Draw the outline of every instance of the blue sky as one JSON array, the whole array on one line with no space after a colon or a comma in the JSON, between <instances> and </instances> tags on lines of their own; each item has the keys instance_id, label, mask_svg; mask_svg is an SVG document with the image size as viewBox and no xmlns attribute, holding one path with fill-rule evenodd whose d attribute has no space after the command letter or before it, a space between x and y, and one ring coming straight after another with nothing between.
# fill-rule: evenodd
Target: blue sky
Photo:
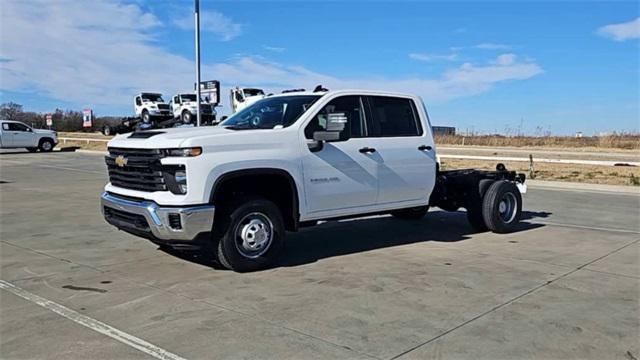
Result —
<instances>
[{"instance_id":1,"label":"blue sky","mask_svg":"<svg viewBox=\"0 0 640 360\"><path fill-rule=\"evenodd\" d=\"M538 134L548 131L558 134L640 131L640 26L638 2L542 2L325 1L237 1L201 0L203 78L223 81L223 114L229 110L227 91L230 86L259 86L271 93L293 87L311 88L320 83L330 88L370 88L416 93L423 97L434 124L455 126L461 131L516 133L521 125L523 133ZM1 102L14 101L28 109L45 112L57 107L77 109L92 107L98 115L127 115L132 112L131 97L140 90L161 91L167 95L191 88L194 80L192 11L193 1L107 0L81 1L64 0L3 0L1 5L0 92Z\"/></svg>"}]
</instances>

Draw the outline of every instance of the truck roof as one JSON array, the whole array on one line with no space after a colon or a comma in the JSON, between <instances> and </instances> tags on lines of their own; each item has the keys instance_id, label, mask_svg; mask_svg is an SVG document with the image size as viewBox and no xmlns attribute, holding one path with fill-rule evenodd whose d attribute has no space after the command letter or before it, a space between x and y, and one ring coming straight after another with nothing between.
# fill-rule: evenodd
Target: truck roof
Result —
<instances>
[{"instance_id":1,"label":"truck roof","mask_svg":"<svg viewBox=\"0 0 640 360\"><path fill-rule=\"evenodd\" d=\"M392 92L379 90L348 89L344 89L342 90L337 90L318 92L309 91L291 92L271 95L267 97L299 96L308 96L313 95L317 96L332 95L347 95L354 94L367 95L390 96L399 97L414 98L418 96L412 94Z\"/></svg>"}]
</instances>

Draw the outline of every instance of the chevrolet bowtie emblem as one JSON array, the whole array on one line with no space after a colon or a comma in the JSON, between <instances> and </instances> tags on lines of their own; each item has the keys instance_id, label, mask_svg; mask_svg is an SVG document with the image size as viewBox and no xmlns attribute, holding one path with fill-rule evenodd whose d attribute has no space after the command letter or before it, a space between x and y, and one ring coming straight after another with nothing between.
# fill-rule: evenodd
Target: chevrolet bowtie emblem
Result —
<instances>
[{"instance_id":1,"label":"chevrolet bowtie emblem","mask_svg":"<svg viewBox=\"0 0 640 360\"><path fill-rule=\"evenodd\" d=\"M115 162L119 167L123 167L128 164L128 159L121 155L120 155L115 158Z\"/></svg>"}]
</instances>

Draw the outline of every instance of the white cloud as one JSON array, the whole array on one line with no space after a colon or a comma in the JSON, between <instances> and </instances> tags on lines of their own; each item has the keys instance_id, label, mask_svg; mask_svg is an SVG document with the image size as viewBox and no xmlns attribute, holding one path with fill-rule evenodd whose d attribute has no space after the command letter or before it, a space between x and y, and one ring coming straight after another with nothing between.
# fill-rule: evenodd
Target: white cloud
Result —
<instances>
[{"instance_id":1,"label":"white cloud","mask_svg":"<svg viewBox=\"0 0 640 360\"><path fill-rule=\"evenodd\" d=\"M494 63L500 65L510 65L514 64L516 59L516 55L511 53L507 53L509 54L502 54L497 57Z\"/></svg>"},{"instance_id":2,"label":"white cloud","mask_svg":"<svg viewBox=\"0 0 640 360\"><path fill-rule=\"evenodd\" d=\"M79 2L75 0L60 0L53 2L45 0L3 0L1 32L12 36L3 36L0 51L0 91L34 92L43 97L66 102L78 107L99 105L122 108L130 106L133 94L140 91L159 91L168 95L180 91L192 89L194 74L193 61L167 51L154 35L160 22L153 14L145 12L135 5L126 5L116 0L96 0L89 2ZM264 59L246 56L219 63L202 64L203 79L219 79L223 86L223 100L226 107L226 89L231 86L259 86L272 93L287 88L311 88L320 83L332 89L357 88L386 90L413 93L423 96L428 101L442 101L481 93L504 81L529 79L543 71L534 61L520 60L508 53L485 64L465 64L452 68L436 78L426 78L418 76L389 78L374 76L358 78L334 76L311 70L306 67L270 62Z\"/></svg>"},{"instance_id":3,"label":"white cloud","mask_svg":"<svg viewBox=\"0 0 640 360\"><path fill-rule=\"evenodd\" d=\"M233 39L242 34L243 27L242 24L236 23L232 19L221 13L216 11L201 11L200 26L201 31L207 31L219 35L223 41L228 41ZM174 19L173 23L180 28L184 30L193 30L195 26L193 15L186 12L184 16Z\"/></svg>"},{"instance_id":4,"label":"white cloud","mask_svg":"<svg viewBox=\"0 0 640 360\"><path fill-rule=\"evenodd\" d=\"M287 49L283 47L278 47L274 46L262 45L263 49L274 52L276 52L280 53L285 51Z\"/></svg>"},{"instance_id":5,"label":"white cloud","mask_svg":"<svg viewBox=\"0 0 640 360\"><path fill-rule=\"evenodd\" d=\"M450 54L437 54L415 53L411 53L407 56L412 59L414 60L423 61L433 61L440 60L453 61L457 59L457 54L454 53Z\"/></svg>"},{"instance_id":6,"label":"white cloud","mask_svg":"<svg viewBox=\"0 0 640 360\"><path fill-rule=\"evenodd\" d=\"M605 37L610 38L616 41L623 41L631 39L636 39L640 38L640 16L634 20L628 21L628 22L612 24L600 27L597 31L598 34Z\"/></svg>"},{"instance_id":7,"label":"white cloud","mask_svg":"<svg viewBox=\"0 0 640 360\"><path fill-rule=\"evenodd\" d=\"M474 48L486 50L504 50L512 48L509 45L493 43L482 43L474 46Z\"/></svg>"}]
</instances>

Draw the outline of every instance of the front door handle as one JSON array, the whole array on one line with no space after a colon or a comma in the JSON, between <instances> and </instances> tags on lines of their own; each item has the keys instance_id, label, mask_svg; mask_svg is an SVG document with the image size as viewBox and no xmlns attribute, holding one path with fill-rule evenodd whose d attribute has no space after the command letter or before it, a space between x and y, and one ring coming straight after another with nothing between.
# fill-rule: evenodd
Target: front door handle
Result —
<instances>
[{"instance_id":1,"label":"front door handle","mask_svg":"<svg viewBox=\"0 0 640 360\"><path fill-rule=\"evenodd\" d=\"M359 149L359 152L362 153L372 153L376 152L376 149L367 147L366 147Z\"/></svg>"},{"instance_id":2,"label":"front door handle","mask_svg":"<svg viewBox=\"0 0 640 360\"><path fill-rule=\"evenodd\" d=\"M431 151L432 149L432 147L427 145L422 145L418 147L418 150L423 151Z\"/></svg>"}]
</instances>

